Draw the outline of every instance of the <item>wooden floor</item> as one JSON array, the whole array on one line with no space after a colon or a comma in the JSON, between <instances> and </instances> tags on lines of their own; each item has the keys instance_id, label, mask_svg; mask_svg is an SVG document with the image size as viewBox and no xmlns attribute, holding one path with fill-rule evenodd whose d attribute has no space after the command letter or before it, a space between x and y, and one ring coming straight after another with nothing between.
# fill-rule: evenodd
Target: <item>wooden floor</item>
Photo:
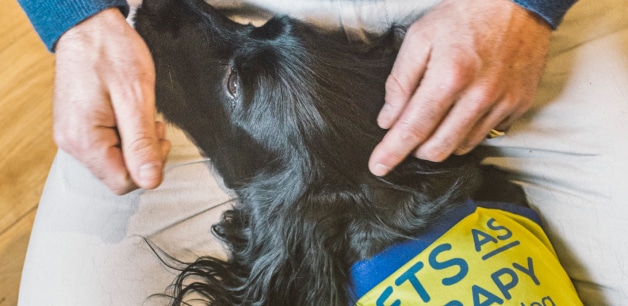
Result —
<instances>
[{"instance_id":1,"label":"wooden floor","mask_svg":"<svg viewBox=\"0 0 628 306\"><path fill-rule=\"evenodd\" d=\"M48 53L31 26L28 20L15 0L0 0L0 234L0 306L16 306L20 278L32 225L46 176L56 151L51 135L52 117L51 106L54 57Z\"/></svg>"}]
</instances>

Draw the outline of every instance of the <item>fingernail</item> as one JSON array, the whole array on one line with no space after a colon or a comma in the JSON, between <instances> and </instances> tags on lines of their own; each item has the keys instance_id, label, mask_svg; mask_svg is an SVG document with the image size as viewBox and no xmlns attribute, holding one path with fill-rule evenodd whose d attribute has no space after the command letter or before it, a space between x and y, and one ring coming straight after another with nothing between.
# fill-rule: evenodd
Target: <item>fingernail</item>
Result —
<instances>
[{"instance_id":1,"label":"fingernail","mask_svg":"<svg viewBox=\"0 0 628 306\"><path fill-rule=\"evenodd\" d=\"M140 178L143 180L152 180L160 177L161 175L161 169L157 164L151 163L150 164L146 164L141 166L139 172Z\"/></svg>"},{"instance_id":2,"label":"fingernail","mask_svg":"<svg viewBox=\"0 0 628 306\"><path fill-rule=\"evenodd\" d=\"M377 176L384 176L389 173L391 169L387 166L383 164L377 164L373 167L372 172L373 174Z\"/></svg>"}]
</instances>

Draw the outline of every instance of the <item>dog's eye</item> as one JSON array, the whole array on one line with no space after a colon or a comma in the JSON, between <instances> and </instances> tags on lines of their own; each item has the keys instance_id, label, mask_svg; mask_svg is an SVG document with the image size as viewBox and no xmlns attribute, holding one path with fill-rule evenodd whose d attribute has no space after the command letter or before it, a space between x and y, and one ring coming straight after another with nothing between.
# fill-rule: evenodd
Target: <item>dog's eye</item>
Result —
<instances>
[{"instance_id":1,"label":"dog's eye","mask_svg":"<svg viewBox=\"0 0 628 306\"><path fill-rule=\"evenodd\" d=\"M227 90L230 95L233 98L237 98L238 96L239 82L239 77L237 71L231 67L230 72L227 81Z\"/></svg>"}]
</instances>

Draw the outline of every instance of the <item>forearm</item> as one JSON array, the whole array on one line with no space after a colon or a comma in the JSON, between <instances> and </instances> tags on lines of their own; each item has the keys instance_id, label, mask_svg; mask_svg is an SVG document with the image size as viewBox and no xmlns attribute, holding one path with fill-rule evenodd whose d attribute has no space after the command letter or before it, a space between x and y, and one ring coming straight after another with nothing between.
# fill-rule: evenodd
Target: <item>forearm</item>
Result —
<instances>
[{"instance_id":1,"label":"forearm","mask_svg":"<svg viewBox=\"0 0 628 306\"><path fill-rule=\"evenodd\" d=\"M556 29L562 20L563 16L565 15L568 10L577 0L514 0L514 2L528 10L533 12L537 14L550 24L553 29Z\"/></svg>"},{"instance_id":2,"label":"forearm","mask_svg":"<svg viewBox=\"0 0 628 306\"><path fill-rule=\"evenodd\" d=\"M18 0L18 1L28 16L35 29L46 46L52 52L55 45L58 40L66 31L85 19L109 7L119 7L124 15L128 14L128 3L124 0L49 0L45 1L39 0Z\"/></svg>"}]
</instances>

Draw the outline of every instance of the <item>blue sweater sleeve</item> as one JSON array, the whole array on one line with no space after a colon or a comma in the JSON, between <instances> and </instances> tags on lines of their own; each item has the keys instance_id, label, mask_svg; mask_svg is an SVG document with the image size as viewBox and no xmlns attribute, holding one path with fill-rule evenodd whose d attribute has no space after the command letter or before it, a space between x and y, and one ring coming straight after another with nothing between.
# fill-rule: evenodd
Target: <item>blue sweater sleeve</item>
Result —
<instances>
[{"instance_id":1,"label":"blue sweater sleeve","mask_svg":"<svg viewBox=\"0 0 628 306\"><path fill-rule=\"evenodd\" d=\"M54 51L54 46L58 39L69 29L83 20L105 9L112 7L117 7L121 9L122 13L126 16L129 12L129 8L126 0L26 0L18 0L18 1L28 16L35 29L46 46L50 51Z\"/></svg>"},{"instance_id":2,"label":"blue sweater sleeve","mask_svg":"<svg viewBox=\"0 0 628 306\"><path fill-rule=\"evenodd\" d=\"M512 0L516 3L524 8L537 14L550 24L553 29L556 29L562 20L563 16L565 15L568 10L577 0Z\"/></svg>"}]
</instances>

